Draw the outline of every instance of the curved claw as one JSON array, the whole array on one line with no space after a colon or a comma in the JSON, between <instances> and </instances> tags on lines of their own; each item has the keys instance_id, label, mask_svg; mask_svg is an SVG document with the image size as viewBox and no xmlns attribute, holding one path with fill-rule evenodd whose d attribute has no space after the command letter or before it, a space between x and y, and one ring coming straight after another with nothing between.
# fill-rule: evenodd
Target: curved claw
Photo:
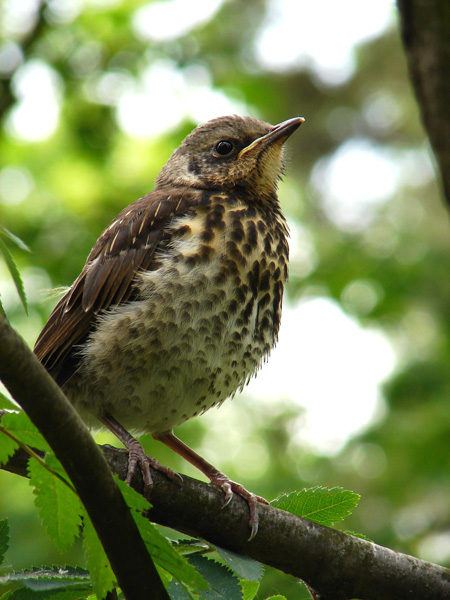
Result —
<instances>
[{"instance_id":1,"label":"curved claw","mask_svg":"<svg viewBox=\"0 0 450 600\"><path fill-rule=\"evenodd\" d=\"M126 483L130 484L138 464L142 473L144 485L144 492L146 497L149 497L153 484L150 468L151 467L161 472L172 480L177 479L181 485L183 482L182 476L171 469L162 465L155 459L146 455L144 448L111 414L106 414L98 418L110 431L112 431L124 445L128 452L128 466L126 479Z\"/></svg>"},{"instance_id":2,"label":"curved claw","mask_svg":"<svg viewBox=\"0 0 450 600\"><path fill-rule=\"evenodd\" d=\"M251 531L251 533L247 541L250 542L256 535L258 531L258 523L254 523L252 526Z\"/></svg>"},{"instance_id":3,"label":"curved claw","mask_svg":"<svg viewBox=\"0 0 450 600\"><path fill-rule=\"evenodd\" d=\"M136 470L137 465L139 465L142 475L144 484L144 494L148 500L153 486L153 480L151 475L150 466L166 475L170 480L176 480L181 484L183 484L183 479L181 475L170 468L163 465L153 458L147 455L142 445L136 440L134 439L127 444L127 448L129 455L126 483L130 485L133 476Z\"/></svg>"},{"instance_id":4,"label":"curved claw","mask_svg":"<svg viewBox=\"0 0 450 600\"><path fill-rule=\"evenodd\" d=\"M129 486L136 469L138 463L141 470L144 483L145 495L147 496L150 492L153 486L153 482L149 466L149 460L141 444L136 440L134 440L128 444L127 448L129 455L126 482Z\"/></svg>"},{"instance_id":5,"label":"curved claw","mask_svg":"<svg viewBox=\"0 0 450 600\"><path fill-rule=\"evenodd\" d=\"M253 498L247 500L249 506L249 510L250 514L249 524L251 528L251 534L247 541L251 541L256 535L258 531L259 525L259 517L257 511L257 496L253 496Z\"/></svg>"},{"instance_id":6,"label":"curved claw","mask_svg":"<svg viewBox=\"0 0 450 600\"><path fill-rule=\"evenodd\" d=\"M231 480L225 475L217 471L210 479L211 483L223 491L225 495L225 500L222 509L229 505L233 497L233 493L235 493L242 497L247 503L249 507L249 512L250 516L249 520L249 524L251 531L250 537L248 539L249 542L257 535L259 524L259 517L257 507L258 503L267 505L270 503L263 498L252 493L247 490L240 484Z\"/></svg>"},{"instance_id":7,"label":"curved claw","mask_svg":"<svg viewBox=\"0 0 450 600\"><path fill-rule=\"evenodd\" d=\"M225 481L219 486L218 487L224 492L225 496L224 504L222 505L222 509L223 509L229 505L233 497L233 493L231 484L227 481Z\"/></svg>"},{"instance_id":8,"label":"curved claw","mask_svg":"<svg viewBox=\"0 0 450 600\"><path fill-rule=\"evenodd\" d=\"M181 485L184 484L184 480L182 476L182 475L177 472L173 471L173 479L176 479Z\"/></svg>"},{"instance_id":9,"label":"curved claw","mask_svg":"<svg viewBox=\"0 0 450 600\"><path fill-rule=\"evenodd\" d=\"M188 461L206 475L210 480L212 485L222 490L225 494L225 498L223 508L229 505L233 497L233 491L248 502L250 515L249 524L251 531L250 540L256 536L258 530L259 518L257 508L257 503L268 504L266 500L248 491L241 485L231 480L223 473L217 470L213 465L209 463L173 434L174 433L170 430L164 432L152 433L152 436L166 445Z\"/></svg>"}]
</instances>

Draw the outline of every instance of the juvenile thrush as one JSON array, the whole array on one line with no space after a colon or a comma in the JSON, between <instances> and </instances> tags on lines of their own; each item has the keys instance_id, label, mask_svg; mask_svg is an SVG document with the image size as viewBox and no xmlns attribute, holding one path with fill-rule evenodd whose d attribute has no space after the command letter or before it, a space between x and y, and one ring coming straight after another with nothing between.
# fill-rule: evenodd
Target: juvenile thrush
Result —
<instances>
[{"instance_id":1,"label":"juvenile thrush","mask_svg":"<svg viewBox=\"0 0 450 600\"><path fill-rule=\"evenodd\" d=\"M275 126L249 117L229 116L214 119L196 128L173 153L156 179L154 190L124 209L109 225L96 242L79 277L56 306L35 345L36 354L89 426L109 428L129 451L127 483L139 463L147 491L152 485L149 464L172 478L180 476L146 455L141 444L130 434L148 432L196 466L224 493L226 505L235 491L249 503L251 538L256 534L258 526L257 502L265 502L213 467L175 436L171 429L221 403L246 385L275 345L280 323L283 290L288 274L288 229L277 198L277 183L283 171L283 144L305 119L296 117Z\"/></svg>"}]
</instances>

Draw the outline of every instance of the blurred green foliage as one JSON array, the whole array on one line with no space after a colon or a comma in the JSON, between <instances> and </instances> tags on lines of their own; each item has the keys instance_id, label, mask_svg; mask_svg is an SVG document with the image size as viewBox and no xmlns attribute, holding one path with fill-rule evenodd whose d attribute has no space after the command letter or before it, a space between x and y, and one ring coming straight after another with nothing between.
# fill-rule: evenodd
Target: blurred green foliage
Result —
<instances>
[{"instance_id":1,"label":"blurred green foliage","mask_svg":"<svg viewBox=\"0 0 450 600\"><path fill-rule=\"evenodd\" d=\"M14 103L4 115L0 142L0 223L26 242L32 254L12 250L24 280L30 315L26 316L4 265L0 264L1 301L11 321L32 345L56 300L44 297L43 290L72 284L98 234L123 207L151 189L153 181L172 150L197 123L173 117L175 125L163 133L145 138L132 137L119 126L119 110L114 85L139 86L144 69L160 60L170 60L175 70L198 69L208 74L213 88L273 124L299 114L308 120L290 142L288 175L279 192L291 224L301 223L315 255L309 267L294 263L287 294L293 301L305 294L331 297L363 325L382 329L389 337L397 353L397 370L384 389L384 412L368 430L350 440L336 457L320 456L292 441L292 422L303 410L282 403L277 416L262 414L258 405L237 399L246 417L242 441L263 448L266 462L261 476L243 478L247 487L270 499L283 492L313 485L341 486L361 494L361 504L345 525L391 548L448 565L450 561L450 318L450 231L447 213L435 177L427 172L427 144L409 82L396 23L382 35L357 47L355 74L339 85L326 85L312 70L302 67L271 71L257 63L250 48L270 8L263 0L228 0L209 21L173 39L157 42L140 38L133 28L133 14L142 2L85 3L73 14L58 12L57 2L48 2L42 10L40 29L5 34L4 45L13 42L20 48L28 34L32 39L21 59L24 66L39 59L51 68L62 105L55 133L35 143L15 134L12 122ZM310 173L320 179L320 166L349 140L364 139L375 148L382 149L399 168L395 193L374 208L363 226L344 226L331 217ZM49 543L39 522L27 481L0 471L0 518L9 515L13 543L6 560L17 569L35 564L80 563L79 545L61 557ZM306 597L293 579L269 569L257 598L278 592L290 597ZM182 427L183 439L198 449L207 432L201 418ZM149 439L147 451L184 473L190 470L166 449ZM238 460L219 455L216 465L241 481L245 453ZM356 282L368 282L375 299L367 304L361 287L350 288ZM110 100L97 91L110 75ZM2 71L5 90L16 66ZM165 86L151 91L157 99L165 96ZM17 89L18 69L12 80L12 90ZM306 20L298 25L298 36L308 24ZM112 440L103 433L99 441ZM328 364L321 365L326 378Z\"/></svg>"}]
</instances>

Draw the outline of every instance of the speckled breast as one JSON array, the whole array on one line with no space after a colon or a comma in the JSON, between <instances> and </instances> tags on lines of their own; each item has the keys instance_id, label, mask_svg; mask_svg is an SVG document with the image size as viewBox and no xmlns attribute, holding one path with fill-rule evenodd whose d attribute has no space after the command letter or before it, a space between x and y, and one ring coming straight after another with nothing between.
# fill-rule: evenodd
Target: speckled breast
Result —
<instances>
[{"instance_id":1,"label":"speckled breast","mask_svg":"<svg viewBox=\"0 0 450 600\"><path fill-rule=\"evenodd\" d=\"M95 426L94 414L110 413L127 428L135 431L159 432L168 430L222 402L244 386L254 374L275 343L279 327L284 284L287 278L288 249L286 224L278 210L237 200L231 201L218 196L207 205L198 207L188 214L173 220L167 232L165 245L157 252L155 269L140 274L137 281L141 296L127 304L112 308L100 317L98 325L86 345L80 371L68 382L66 392L87 422Z\"/></svg>"}]
</instances>

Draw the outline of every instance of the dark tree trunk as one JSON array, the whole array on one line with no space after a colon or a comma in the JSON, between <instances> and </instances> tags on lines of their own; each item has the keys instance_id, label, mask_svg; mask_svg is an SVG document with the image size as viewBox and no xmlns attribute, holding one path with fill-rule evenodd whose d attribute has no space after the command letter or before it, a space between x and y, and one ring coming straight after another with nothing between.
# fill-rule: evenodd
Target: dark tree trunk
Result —
<instances>
[{"instance_id":1,"label":"dark tree trunk","mask_svg":"<svg viewBox=\"0 0 450 600\"><path fill-rule=\"evenodd\" d=\"M444 192L448 202L450 203L450 2L446 0L398 0L403 40L411 78L419 104L423 121L441 173Z\"/></svg>"}]
</instances>

